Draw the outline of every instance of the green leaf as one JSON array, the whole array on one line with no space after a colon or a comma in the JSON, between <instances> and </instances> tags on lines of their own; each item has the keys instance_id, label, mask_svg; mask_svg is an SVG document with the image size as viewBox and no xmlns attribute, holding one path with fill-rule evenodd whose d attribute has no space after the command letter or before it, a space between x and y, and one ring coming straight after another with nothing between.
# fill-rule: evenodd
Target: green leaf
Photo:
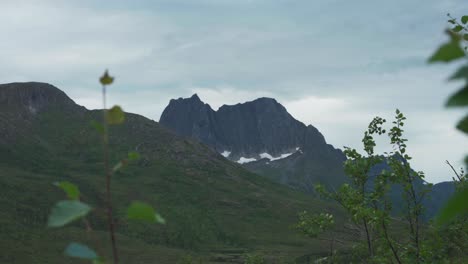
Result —
<instances>
[{"instance_id":1,"label":"green leaf","mask_svg":"<svg viewBox=\"0 0 468 264\"><path fill-rule=\"evenodd\" d=\"M452 31L456 32L457 33L461 31L462 29L463 31L463 27L459 25L456 25L453 29L452 27Z\"/></svg>"},{"instance_id":2,"label":"green leaf","mask_svg":"<svg viewBox=\"0 0 468 264\"><path fill-rule=\"evenodd\" d=\"M439 47L439 48L429 59L429 63L436 62L449 62L460 58L464 56L465 56L465 54L463 50L460 46L458 42L454 41L451 41Z\"/></svg>"},{"instance_id":3,"label":"green leaf","mask_svg":"<svg viewBox=\"0 0 468 264\"><path fill-rule=\"evenodd\" d=\"M103 133L104 135L105 128L104 130L104 126L100 123L94 120L92 120L90 124L91 124L91 125L96 131L102 135Z\"/></svg>"},{"instance_id":4,"label":"green leaf","mask_svg":"<svg viewBox=\"0 0 468 264\"><path fill-rule=\"evenodd\" d=\"M53 208L48 220L48 227L60 227L77 219L86 215L92 208L88 205L79 201L75 200L63 200L65 201L60 201L56 203L56 204Z\"/></svg>"},{"instance_id":5,"label":"green leaf","mask_svg":"<svg viewBox=\"0 0 468 264\"><path fill-rule=\"evenodd\" d=\"M107 112L107 120L108 124L119 124L123 123L125 119L125 115L121 107L116 105L117 106L114 106L110 109Z\"/></svg>"},{"instance_id":6,"label":"green leaf","mask_svg":"<svg viewBox=\"0 0 468 264\"><path fill-rule=\"evenodd\" d=\"M92 264L105 264L105 262L103 258L96 258L98 259L94 259L92 262Z\"/></svg>"},{"instance_id":7,"label":"green leaf","mask_svg":"<svg viewBox=\"0 0 468 264\"><path fill-rule=\"evenodd\" d=\"M468 189L466 186L465 188L455 193L455 195L450 199L442 210L439 214L437 218L437 222L440 224L446 223L460 213L464 213L468 212Z\"/></svg>"},{"instance_id":8,"label":"green leaf","mask_svg":"<svg viewBox=\"0 0 468 264\"><path fill-rule=\"evenodd\" d=\"M144 221L160 223L161 224L165 224L165 220L158 214L155 211L151 206L145 203L137 201L134 201L130 206L127 211L127 218L133 220L140 220Z\"/></svg>"},{"instance_id":9,"label":"green leaf","mask_svg":"<svg viewBox=\"0 0 468 264\"><path fill-rule=\"evenodd\" d=\"M468 105L468 83L466 86L451 96L450 97L446 104L446 106L450 107L457 106L464 106Z\"/></svg>"},{"instance_id":10,"label":"green leaf","mask_svg":"<svg viewBox=\"0 0 468 264\"><path fill-rule=\"evenodd\" d=\"M119 161L113 168L112 170L113 172L117 172L119 170L124 166L124 162L123 161Z\"/></svg>"},{"instance_id":11,"label":"green leaf","mask_svg":"<svg viewBox=\"0 0 468 264\"><path fill-rule=\"evenodd\" d=\"M91 260L98 260L98 257L94 250L90 249L88 246L78 243L73 242L69 244L65 250L65 255L70 256L68 257L73 257Z\"/></svg>"},{"instance_id":12,"label":"green leaf","mask_svg":"<svg viewBox=\"0 0 468 264\"><path fill-rule=\"evenodd\" d=\"M455 74L452 75L449 79L449 80L464 79L468 79L468 65L467 65L458 69Z\"/></svg>"},{"instance_id":13,"label":"green leaf","mask_svg":"<svg viewBox=\"0 0 468 264\"><path fill-rule=\"evenodd\" d=\"M67 181L64 181L60 182L55 182L54 185L60 188L66 193L68 198L72 200L78 200L79 198L80 192L77 186Z\"/></svg>"},{"instance_id":14,"label":"green leaf","mask_svg":"<svg viewBox=\"0 0 468 264\"><path fill-rule=\"evenodd\" d=\"M161 224L165 224L166 223L165 219L159 214L157 213L155 214L156 220L156 222Z\"/></svg>"},{"instance_id":15,"label":"green leaf","mask_svg":"<svg viewBox=\"0 0 468 264\"><path fill-rule=\"evenodd\" d=\"M464 40L467 41L468 41L468 34L464 34L463 37ZM466 47L465 48L466 50Z\"/></svg>"},{"instance_id":16,"label":"green leaf","mask_svg":"<svg viewBox=\"0 0 468 264\"><path fill-rule=\"evenodd\" d=\"M461 17L461 21L463 24L467 24L468 22L468 15L463 16Z\"/></svg>"},{"instance_id":17,"label":"green leaf","mask_svg":"<svg viewBox=\"0 0 468 264\"><path fill-rule=\"evenodd\" d=\"M108 70L106 70L104 74L100 78L100 83L103 85L109 85L113 83L114 77L112 77L108 74Z\"/></svg>"},{"instance_id":18,"label":"green leaf","mask_svg":"<svg viewBox=\"0 0 468 264\"><path fill-rule=\"evenodd\" d=\"M457 129L458 129L468 134L468 115L466 115L457 125Z\"/></svg>"},{"instance_id":19,"label":"green leaf","mask_svg":"<svg viewBox=\"0 0 468 264\"><path fill-rule=\"evenodd\" d=\"M140 154L137 152L129 152L128 155L128 159L131 161L138 160L140 158Z\"/></svg>"}]
</instances>

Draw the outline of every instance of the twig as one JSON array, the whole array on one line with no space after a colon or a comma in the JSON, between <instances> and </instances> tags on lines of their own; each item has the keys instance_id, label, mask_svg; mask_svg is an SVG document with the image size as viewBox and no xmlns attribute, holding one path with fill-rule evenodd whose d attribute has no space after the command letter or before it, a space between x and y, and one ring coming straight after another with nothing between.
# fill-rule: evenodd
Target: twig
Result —
<instances>
[{"instance_id":1,"label":"twig","mask_svg":"<svg viewBox=\"0 0 468 264\"><path fill-rule=\"evenodd\" d=\"M451 164L447 159L446 162L450 167L453 171L457 177L459 181L462 181L462 178L461 177Z\"/></svg>"}]
</instances>

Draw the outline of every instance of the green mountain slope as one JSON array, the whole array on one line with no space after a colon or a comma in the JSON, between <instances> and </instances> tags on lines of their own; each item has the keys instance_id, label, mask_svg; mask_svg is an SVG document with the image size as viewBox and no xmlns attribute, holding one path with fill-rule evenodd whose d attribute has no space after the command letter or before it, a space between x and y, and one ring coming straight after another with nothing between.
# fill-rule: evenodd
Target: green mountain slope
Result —
<instances>
[{"instance_id":1,"label":"green mountain slope","mask_svg":"<svg viewBox=\"0 0 468 264\"><path fill-rule=\"evenodd\" d=\"M115 163L129 151L138 151L142 158L114 176L112 186L117 222L118 237L123 263L174 263L186 253L197 254L215 263L244 250L263 252L273 258L281 256L292 258L298 257L306 253L326 251L328 247L297 235L290 227L295 223L297 211L329 211L340 215L333 205L319 201L252 173L199 143L178 137L155 122L138 115L127 114L125 124L111 127L110 136L112 159ZM79 263L63 256L63 250L69 241L83 242L97 249L99 253L108 256L108 241L103 210L104 179L101 159L102 153L98 135L90 125L90 120L100 120L101 111L89 111L77 105L62 92L53 86L40 83L16 83L0 85L0 209L0 249L0 263ZM52 229L44 227L52 205L65 196L51 183L62 180L67 180L79 185L83 200L96 208L89 220L94 230L87 234L83 223L79 221L63 229ZM167 220L167 225L154 225L130 222L124 219L125 209L132 200L141 200L152 204Z\"/></svg>"}]
</instances>

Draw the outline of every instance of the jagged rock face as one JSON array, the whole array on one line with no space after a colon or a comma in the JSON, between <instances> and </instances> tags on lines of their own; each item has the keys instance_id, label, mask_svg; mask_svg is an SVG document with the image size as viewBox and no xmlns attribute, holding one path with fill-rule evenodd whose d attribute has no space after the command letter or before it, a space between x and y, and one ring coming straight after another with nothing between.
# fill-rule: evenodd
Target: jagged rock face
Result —
<instances>
[{"instance_id":1,"label":"jagged rock face","mask_svg":"<svg viewBox=\"0 0 468 264\"><path fill-rule=\"evenodd\" d=\"M253 154L266 152L274 156L276 156L293 151L298 147L302 146L308 137L313 131L306 128L306 126L296 120L288 113L284 107L273 99L267 98L261 98L254 101L232 106L223 106L216 112L217 118L223 137L221 139L228 149L226 149L240 156L249 156Z\"/></svg>"},{"instance_id":2,"label":"jagged rock face","mask_svg":"<svg viewBox=\"0 0 468 264\"><path fill-rule=\"evenodd\" d=\"M207 104L203 103L197 95L193 95L191 98L172 100L163 112L159 122L180 135L195 138L208 145L231 160L245 163L245 167L257 173L265 175L277 181L308 192L312 192L314 184L320 182L326 185L336 187L344 182L345 178L342 165L345 157L341 151L326 143L322 134L312 125L307 126L292 117L283 106L274 99L268 98L260 98L253 101L229 106L225 105L215 111Z\"/></svg>"},{"instance_id":3,"label":"jagged rock face","mask_svg":"<svg viewBox=\"0 0 468 264\"><path fill-rule=\"evenodd\" d=\"M170 128L180 135L193 137L213 147L219 152L227 151L231 152L230 158L249 157L265 152L275 156L294 151L299 147L326 145L324 138L317 129L311 126L306 126L292 117L283 106L273 99L269 98L260 98L251 102L229 106L225 105L215 112L209 105L202 102L196 94L190 98L171 100L160 118L160 123Z\"/></svg>"},{"instance_id":4,"label":"jagged rock face","mask_svg":"<svg viewBox=\"0 0 468 264\"><path fill-rule=\"evenodd\" d=\"M215 113L208 104L203 103L198 97L197 95L193 95L190 99L184 99L180 98L176 100L171 100L169 106L164 111L160 120L160 123L176 131L179 135L196 138L205 143L212 146L217 146L220 131L216 126Z\"/></svg>"}]
</instances>

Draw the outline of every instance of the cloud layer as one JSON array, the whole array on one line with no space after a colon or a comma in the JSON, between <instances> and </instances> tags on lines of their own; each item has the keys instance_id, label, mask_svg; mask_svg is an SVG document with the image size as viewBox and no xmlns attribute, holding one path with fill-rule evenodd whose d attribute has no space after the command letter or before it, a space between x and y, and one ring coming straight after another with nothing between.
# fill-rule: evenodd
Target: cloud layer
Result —
<instances>
[{"instance_id":1,"label":"cloud layer","mask_svg":"<svg viewBox=\"0 0 468 264\"><path fill-rule=\"evenodd\" d=\"M362 133L373 116L378 115L391 119L395 108L399 108L408 116L407 129L410 154L414 155L414 168L426 172L428 181L437 182L451 179L451 172L443 163L447 159L459 166L468 146L466 138L453 128L462 112L445 110L442 106L445 99L459 85L444 82L454 67L442 65L429 66L424 62L438 44L444 41L445 13L453 11L454 16L464 0L431 1L349 1L327 0L314 1L300 0L289 1L239 0L93 1L58 1L8 0L0 2L0 31L4 37L0 43L0 83L35 80L51 83L66 91L76 102L91 108L98 108L100 103L97 78L107 67L117 78L112 88L110 101L121 105L127 110L158 120L163 109L171 98L186 97L196 92L204 100L215 108L223 104L233 104L264 96L277 98L299 121L316 126L330 143L338 147L347 146L360 148Z\"/></svg>"}]
</instances>

